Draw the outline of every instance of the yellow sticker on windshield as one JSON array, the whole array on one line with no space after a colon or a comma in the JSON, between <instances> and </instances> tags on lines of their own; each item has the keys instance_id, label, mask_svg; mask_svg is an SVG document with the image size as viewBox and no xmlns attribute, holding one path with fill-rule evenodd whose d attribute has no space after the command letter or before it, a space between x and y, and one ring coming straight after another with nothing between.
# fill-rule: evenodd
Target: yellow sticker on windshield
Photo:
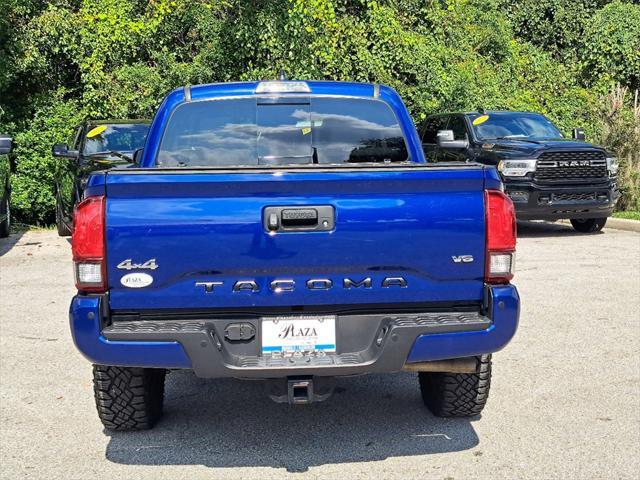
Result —
<instances>
[{"instance_id":1,"label":"yellow sticker on windshield","mask_svg":"<svg viewBox=\"0 0 640 480\"><path fill-rule=\"evenodd\" d=\"M310 133L311 132L311 128L307 127L306 128L302 128L302 131L303 135L306 135Z\"/></svg>"},{"instance_id":2,"label":"yellow sticker on windshield","mask_svg":"<svg viewBox=\"0 0 640 480\"><path fill-rule=\"evenodd\" d=\"M86 137L88 138L92 138L97 136L104 132L107 128L107 125L101 125L94 128L87 133Z\"/></svg>"},{"instance_id":3,"label":"yellow sticker on windshield","mask_svg":"<svg viewBox=\"0 0 640 480\"><path fill-rule=\"evenodd\" d=\"M482 115L473 120L472 124L475 126L479 125L485 122L489 119L489 115Z\"/></svg>"}]
</instances>

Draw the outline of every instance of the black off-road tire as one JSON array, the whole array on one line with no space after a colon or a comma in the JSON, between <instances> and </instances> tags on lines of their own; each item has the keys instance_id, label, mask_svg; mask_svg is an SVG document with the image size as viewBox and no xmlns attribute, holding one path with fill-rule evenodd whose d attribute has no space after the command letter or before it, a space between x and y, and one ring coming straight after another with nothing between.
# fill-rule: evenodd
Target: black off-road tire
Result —
<instances>
[{"instance_id":1,"label":"black off-road tire","mask_svg":"<svg viewBox=\"0 0 640 480\"><path fill-rule=\"evenodd\" d=\"M608 218L593 218L591 219L570 219L571 223L574 229L582 233L593 233L601 231L604 227Z\"/></svg>"},{"instance_id":2,"label":"black off-road tire","mask_svg":"<svg viewBox=\"0 0 640 480\"><path fill-rule=\"evenodd\" d=\"M467 417L477 415L481 413L488 399L491 377L491 355L475 356L477 363L477 373L441 373L419 372L419 382L423 400L425 404L434 415L441 417Z\"/></svg>"},{"instance_id":3,"label":"black off-road tire","mask_svg":"<svg viewBox=\"0 0 640 480\"><path fill-rule=\"evenodd\" d=\"M0 238L4 238L9 236L10 232L10 208L8 195L2 202L0 206L0 211L4 214L6 214L6 218L0 222Z\"/></svg>"},{"instance_id":4,"label":"black off-road tire","mask_svg":"<svg viewBox=\"0 0 640 480\"><path fill-rule=\"evenodd\" d=\"M57 197L56 206L56 223L57 231L59 236L64 237L71 236L72 234L71 228L64 221L64 217L60 200Z\"/></svg>"},{"instance_id":5,"label":"black off-road tire","mask_svg":"<svg viewBox=\"0 0 640 480\"><path fill-rule=\"evenodd\" d=\"M144 430L152 428L162 415L164 394L164 383L166 371L162 369L156 369L94 365L93 369L95 401L99 417L106 429L123 431L130 430Z\"/></svg>"}]
</instances>

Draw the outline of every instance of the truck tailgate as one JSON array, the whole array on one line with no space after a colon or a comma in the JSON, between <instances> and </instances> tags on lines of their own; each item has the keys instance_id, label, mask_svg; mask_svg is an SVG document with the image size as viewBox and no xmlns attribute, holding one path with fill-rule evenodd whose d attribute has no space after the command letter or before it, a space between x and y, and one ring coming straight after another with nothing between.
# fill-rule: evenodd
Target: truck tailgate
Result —
<instances>
[{"instance_id":1,"label":"truck tailgate","mask_svg":"<svg viewBox=\"0 0 640 480\"><path fill-rule=\"evenodd\" d=\"M243 171L223 170L135 170L106 172L106 248L110 307L114 310L289 308L324 306L423 304L439 302L482 301L483 289L485 233L483 168L475 166L442 169L435 167L411 166L400 168L299 169ZM266 207L330 207L335 224L325 231L302 231L270 232L264 223Z\"/></svg>"}]
</instances>

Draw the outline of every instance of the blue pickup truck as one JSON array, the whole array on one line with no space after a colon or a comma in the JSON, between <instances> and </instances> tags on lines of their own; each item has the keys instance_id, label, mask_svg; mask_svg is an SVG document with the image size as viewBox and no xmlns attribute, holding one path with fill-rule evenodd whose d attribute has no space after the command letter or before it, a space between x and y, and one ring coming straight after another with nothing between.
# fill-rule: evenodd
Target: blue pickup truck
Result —
<instances>
[{"instance_id":1,"label":"blue pickup truck","mask_svg":"<svg viewBox=\"0 0 640 480\"><path fill-rule=\"evenodd\" d=\"M472 416L481 412L489 392L492 353L504 347L516 333L520 301L512 280L516 239L514 209L494 168L476 164L426 164L417 132L399 96L387 86L355 83L274 81L203 85L180 88L168 94L155 116L138 166L93 173L76 212L72 246L77 292L69 307L71 328L76 346L94 365L94 388L99 417L107 429L150 429L162 414L165 373L185 368L204 378L264 379L268 395L276 401L303 404L329 398L335 377L404 371L417 372L424 403L437 416Z\"/></svg>"}]
</instances>

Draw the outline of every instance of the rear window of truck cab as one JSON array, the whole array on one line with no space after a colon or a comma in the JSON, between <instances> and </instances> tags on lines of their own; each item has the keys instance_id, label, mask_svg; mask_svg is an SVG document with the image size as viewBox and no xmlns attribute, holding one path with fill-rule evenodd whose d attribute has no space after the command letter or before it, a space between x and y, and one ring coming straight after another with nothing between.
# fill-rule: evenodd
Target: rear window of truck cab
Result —
<instances>
[{"instance_id":1,"label":"rear window of truck cab","mask_svg":"<svg viewBox=\"0 0 640 480\"><path fill-rule=\"evenodd\" d=\"M392 109L383 101L364 98L296 96L292 97L253 97L200 101L185 103L176 108L169 119L163 135L156 164L164 167L271 166L317 164L390 163L405 162L410 160L402 130Z\"/></svg>"}]
</instances>

